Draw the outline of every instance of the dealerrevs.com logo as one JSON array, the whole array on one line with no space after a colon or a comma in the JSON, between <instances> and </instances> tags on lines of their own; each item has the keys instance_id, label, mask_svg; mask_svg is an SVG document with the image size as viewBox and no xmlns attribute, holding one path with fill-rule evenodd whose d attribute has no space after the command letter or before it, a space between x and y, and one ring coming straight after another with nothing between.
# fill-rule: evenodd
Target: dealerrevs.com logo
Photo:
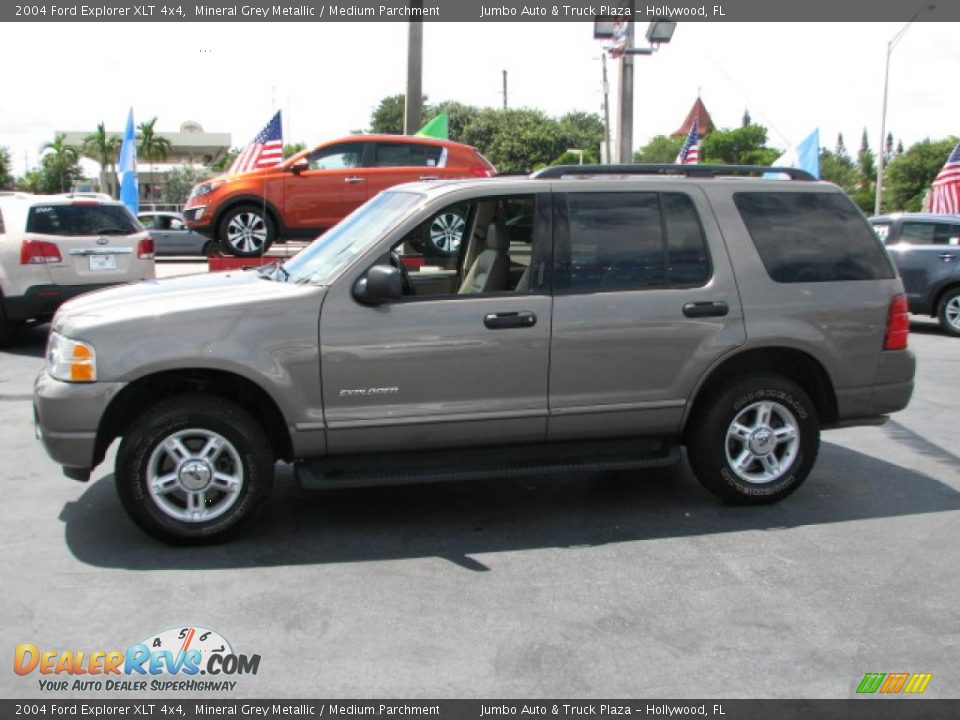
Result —
<instances>
[{"instance_id":1,"label":"dealerrevs.com logo","mask_svg":"<svg viewBox=\"0 0 960 720\"><path fill-rule=\"evenodd\" d=\"M257 674L261 659L259 654L247 655L235 653L230 643L217 632L201 627L169 628L123 650L72 650L42 649L31 643L17 644L14 655L14 672L21 676L37 676L40 691L95 691L120 692L165 691L188 692L233 691L239 682L233 677Z\"/></svg>"}]
</instances>

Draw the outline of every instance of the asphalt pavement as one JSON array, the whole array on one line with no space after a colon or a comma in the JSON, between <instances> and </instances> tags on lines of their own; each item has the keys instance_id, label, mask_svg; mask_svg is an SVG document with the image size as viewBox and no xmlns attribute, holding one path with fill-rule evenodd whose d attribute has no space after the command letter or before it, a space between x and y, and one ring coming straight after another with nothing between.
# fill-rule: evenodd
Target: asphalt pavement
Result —
<instances>
[{"instance_id":1,"label":"asphalt pavement","mask_svg":"<svg viewBox=\"0 0 960 720\"><path fill-rule=\"evenodd\" d=\"M849 698L866 672L933 672L925 697L960 697L960 461L956 443L960 412L960 340L946 337L929 321L916 321L910 341L919 358L918 386L911 405L884 426L825 432L820 457L808 482L789 499L768 508L724 507L699 486L685 465L656 472L601 474L313 493L300 490L282 466L270 504L260 521L229 545L175 550L139 533L121 509L113 487L112 454L86 484L65 479L33 437L30 396L32 380L41 366L46 326L28 330L16 347L0 352L0 479L2 486L0 632L6 668L0 673L0 697L133 697L132 692L41 693L37 673L22 678L9 670L15 644L32 643L42 649L119 650L167 628L195 626L217 630L237 652L262 656L258 674L238 677L234 692L206 693L203 697L744 697ZM197 264L172 266L161 275L203 269Z\"/></svg>"}]
</instances>

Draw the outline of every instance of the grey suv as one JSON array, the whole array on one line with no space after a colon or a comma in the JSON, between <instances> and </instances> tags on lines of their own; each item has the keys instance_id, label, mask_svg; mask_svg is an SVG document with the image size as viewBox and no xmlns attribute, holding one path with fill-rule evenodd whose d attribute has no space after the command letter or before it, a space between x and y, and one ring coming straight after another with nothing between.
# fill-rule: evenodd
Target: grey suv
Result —
<instances>
[{"instance_id":1,"label":"grey suv","mask_svg":"<svg viewBox=\"0 0 960 720\"><path fill-rule=\"evenodd\" d=\"M839 189L791 169L785 181L750 177L771 169L709 166L577 167L551 168L529 177L407 184L378 194L293 259L265 268L144 283L88 295L64 305L53 322L46 367L34 385L37 426L45 448L71 478L86 480L118 436L115 481L124 507L143 530L170 543L195 543L221 538L250 517L268 498L277 459L293 463L299 482L310 488L325 488L584 470L637 469L676 462L682 445L700 481L723 500L746 503L774 502L797 490L815 463L822 428L876 423L908 404L916 361L907 347L908 317L901 281L865 218ZM454 267L430 266L402 252L437 214L453 206L465 212L465 230Z\"/></svg>"},{"instance_id":2,"label":"grey suv","mask_svg":"<svg viewBox=\"0 0 960 720\"><path fill-rule=\"evenodd\" d=\"M885 244L902 278L911 312L936 317L944 331L953 336L960 336L960 215L912 213L901 213L870 218L875 231Z\"/></svg>"}]
</instances>

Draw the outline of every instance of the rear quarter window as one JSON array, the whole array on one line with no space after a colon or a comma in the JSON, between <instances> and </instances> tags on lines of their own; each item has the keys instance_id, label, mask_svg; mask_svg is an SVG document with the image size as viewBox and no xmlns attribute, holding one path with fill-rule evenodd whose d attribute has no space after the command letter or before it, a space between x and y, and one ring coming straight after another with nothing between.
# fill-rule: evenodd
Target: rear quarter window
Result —
<instances>
[{"instance_id":1,"label":"rear quarter window","mask_svg":"<svg viewBox=\"0 0 960 720\"><path fill-rule=\"evenodd\" d=\"M734 200L768 274L774 281L782 283L823 282L885 279L894 278L894 271L877 237L850 200L840 193L783 192L742 193L734 194Z\"/></svg>"}]
</instances>

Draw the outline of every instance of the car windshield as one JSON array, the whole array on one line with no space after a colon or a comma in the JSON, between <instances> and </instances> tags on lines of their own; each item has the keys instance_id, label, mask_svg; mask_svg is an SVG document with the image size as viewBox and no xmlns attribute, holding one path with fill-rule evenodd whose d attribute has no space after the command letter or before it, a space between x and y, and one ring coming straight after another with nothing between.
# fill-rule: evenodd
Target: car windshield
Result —
<instances>
[{"instance_id":1,"label":"car windshield","mask_svg":"<svg viewBox=\"0 0 960 720\"><path fill-rule=\"evenodd\" d=\"M424 195L408 192L385 192L379 194L353 212L282 266L285 278L290 282L328 285L344 267L365 251L394 226L413 208L423 201Z\"/></svg>"}]
</instances>

